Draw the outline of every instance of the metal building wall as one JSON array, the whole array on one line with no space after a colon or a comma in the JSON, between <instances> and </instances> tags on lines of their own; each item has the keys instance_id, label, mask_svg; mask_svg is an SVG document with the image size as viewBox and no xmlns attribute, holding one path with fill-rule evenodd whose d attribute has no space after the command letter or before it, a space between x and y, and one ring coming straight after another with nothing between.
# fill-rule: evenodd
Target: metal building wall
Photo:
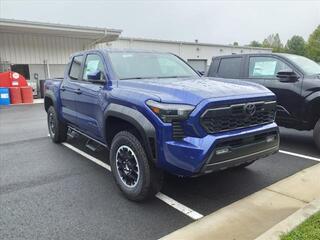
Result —
<instances>
[{"instance_id":1,"label":"metal building wall","mask_svg":"<svg viewBox=\"0 0 320 240\"><path fill-rule=\"evenodd\" d=\"M12 64L43 64L45 60L50 64L66 64L69 58L70 54L85 49L92 40L50 35L25 34L23 33L15 34L17 33L8 33L0 32L0 61L8 61Z\"/></svg>"},{"instance_id":2,"label":"metal building wall","mask_svg":"<svg viewBox=\"0 0 320 240\"><path fill-rule=\"evenodd\" d=\"M212 57L216 56L233 54L250 53L258 53L271 52L271 49L266 49L246 47L238 47L228 46L209 44L200 44L192 43L168 41L141 39L119 38L118 40L105 44L99 44L96 48L103 48L107 47L114 48L126 48L152 50L158 51L169 52L176 54L181 57L185 60L192 60L197 59L206 60L207 64L210 65Z\"/></svg>"}]
</instances>

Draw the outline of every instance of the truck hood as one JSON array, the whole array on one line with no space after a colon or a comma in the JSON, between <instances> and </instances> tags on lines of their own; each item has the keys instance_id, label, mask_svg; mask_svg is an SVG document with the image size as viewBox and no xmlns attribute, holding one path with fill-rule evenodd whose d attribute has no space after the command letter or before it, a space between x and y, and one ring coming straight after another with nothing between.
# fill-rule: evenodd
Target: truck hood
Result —
<instances>
[{"instance_id":1,"label":"truck hood","mask_svg":"<svg viewBox=\"0 0 320 240\"><path fill-rule=\"evenodd\" d=\"M258 95L272 95L271 91L260 85L237 80L208 78L184 78L182 79L171 78L167 79L154 79L132 80L118 80L118 87L125 88L129 88L134 91L146 93L159 98L162 102L175 103L182 103L196 105L205 99L237 96L241 97L253 94Z\"/></svg>"}]
</instances>

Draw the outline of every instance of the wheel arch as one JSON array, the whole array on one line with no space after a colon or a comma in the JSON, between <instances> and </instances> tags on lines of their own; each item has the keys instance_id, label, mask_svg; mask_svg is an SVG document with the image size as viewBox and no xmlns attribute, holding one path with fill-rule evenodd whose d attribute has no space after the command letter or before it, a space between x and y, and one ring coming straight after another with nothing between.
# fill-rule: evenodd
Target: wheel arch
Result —
<instances>
[{"instance_id":1,"label":"wheel arch","mask_svg":"<svg viewBox=\"0 0 320 240\"><path fill-rule=\"evenodd\" d=\"M56 107L56 98L52 92L46 92L44 99L44 107L47 112L50 106L54 106L55 109Z\"/></svg>"},{"instance_id":2,"label":"wheel arch","mask_svg":"<svg viewBox=\"0 0 320 240\"><path fill-rule=\"evenodd\" d=\"M151 123L142 113L135 109L130 108L122 105L111 103L107 108L104 115L104 120L103 131L104 137L108 146L110 147L113 138L119 131L133 129L138 135L139 139L145 147L148 158L149 159L156 163L157 158L156 135L156 131L154 127Z\"/></svg>"},{"instance_id":3,"label":"wheel arch","mask_svg":"<svg viewBox=\"0 0 320 240\"><path fill-rule=\"evenodd\" d=\"M315 125L320 118L320 111L319 113L320 105L320 91L319 91L309 95L306 99L307 105L308 105L307 109L308 109L307 115L311 122L310 123L312 128L314 128Z\"/></svg>"}]
</instances>

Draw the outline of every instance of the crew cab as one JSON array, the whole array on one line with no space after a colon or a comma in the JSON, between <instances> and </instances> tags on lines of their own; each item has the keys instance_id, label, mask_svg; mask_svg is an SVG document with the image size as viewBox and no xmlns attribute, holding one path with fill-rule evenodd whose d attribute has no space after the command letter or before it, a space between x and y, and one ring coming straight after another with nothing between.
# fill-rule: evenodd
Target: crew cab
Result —
<instances>
[{"instance_id":1,"label":"crew cab","mask_svg":"<svg viewBox=\"0 0 320 240\"><path fill-rule=\"evenodd\" d=\"M146 199L160 191L164 171L180 176L197 176L228 168L240 168L248 166L256 160L270 155L278 151L279 145L278 127L274 121L276 110L276 99L274 94L264 87L253 83L239 83L233 80L217 81L213 79L201 78L199 74L180 58L169 53L128 50L105 49L80 52L71 56L63 81L53 79L45 81L45 97L44 106L47 113L49 133L54 143L58 143L66 140L67 136L75 132L82 134L91 140L110 149L109 159L112 172L116 183L127 198L137 201Z\"/></svg>"},{"instance_id":2,"label":"crew cab","mask_svg":"<svg viewBox=\"0 0 320 240\"><path fill-rule=\"evenodd\" d=\"M207 74L208 77L214 77L224 81L224 79L235 79L260 84L271 90L277 97L278 104L276 121L278 125L299 130L313 130L314 140L320 150L320 65L309 59L298 55L274 53L270 54L260 53L255 54L246 54L222 56L213 58L211 65Z\"/></svg>"}]
</instances>

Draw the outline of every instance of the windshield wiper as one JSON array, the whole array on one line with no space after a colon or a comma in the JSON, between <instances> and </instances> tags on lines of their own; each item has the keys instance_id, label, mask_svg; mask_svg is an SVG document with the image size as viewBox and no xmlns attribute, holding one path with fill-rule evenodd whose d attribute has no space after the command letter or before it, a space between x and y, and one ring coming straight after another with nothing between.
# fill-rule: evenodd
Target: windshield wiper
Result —
<instances>
[{"instance_id":1,"label":"windshield wiper","mask_svg":"<svg viewBox=\"0 0 320 240\"><path fill-rule=\"evenodd\" d=\"M130 77L126 78L122 78L119 80L126 80L139 79L147 79L156 78L154 77Z\"/></svg>"},{"instance_id":2,"label":"windshield wiper","mask_svg":"<svg viewBox=\"0 0 320 240\"><path fill-rule=\"evenodd\" d=\"M158 79L173 78L182 78L193 77L191 76L158 76L156 77L134 77L122 78L119 80L125 80L140 79Z\"/></svg>"},{"instance_id":3,"label":"windshield wiper","mask_svg":"<svg viewBox=\"0 0 320 240\"><path fill-rule=\"evenodd\" d=\"M163 78L182 78L193 77L191 76L163 76L159 77L156 77L160 79Z\"/></svg>"}]
</instances>

